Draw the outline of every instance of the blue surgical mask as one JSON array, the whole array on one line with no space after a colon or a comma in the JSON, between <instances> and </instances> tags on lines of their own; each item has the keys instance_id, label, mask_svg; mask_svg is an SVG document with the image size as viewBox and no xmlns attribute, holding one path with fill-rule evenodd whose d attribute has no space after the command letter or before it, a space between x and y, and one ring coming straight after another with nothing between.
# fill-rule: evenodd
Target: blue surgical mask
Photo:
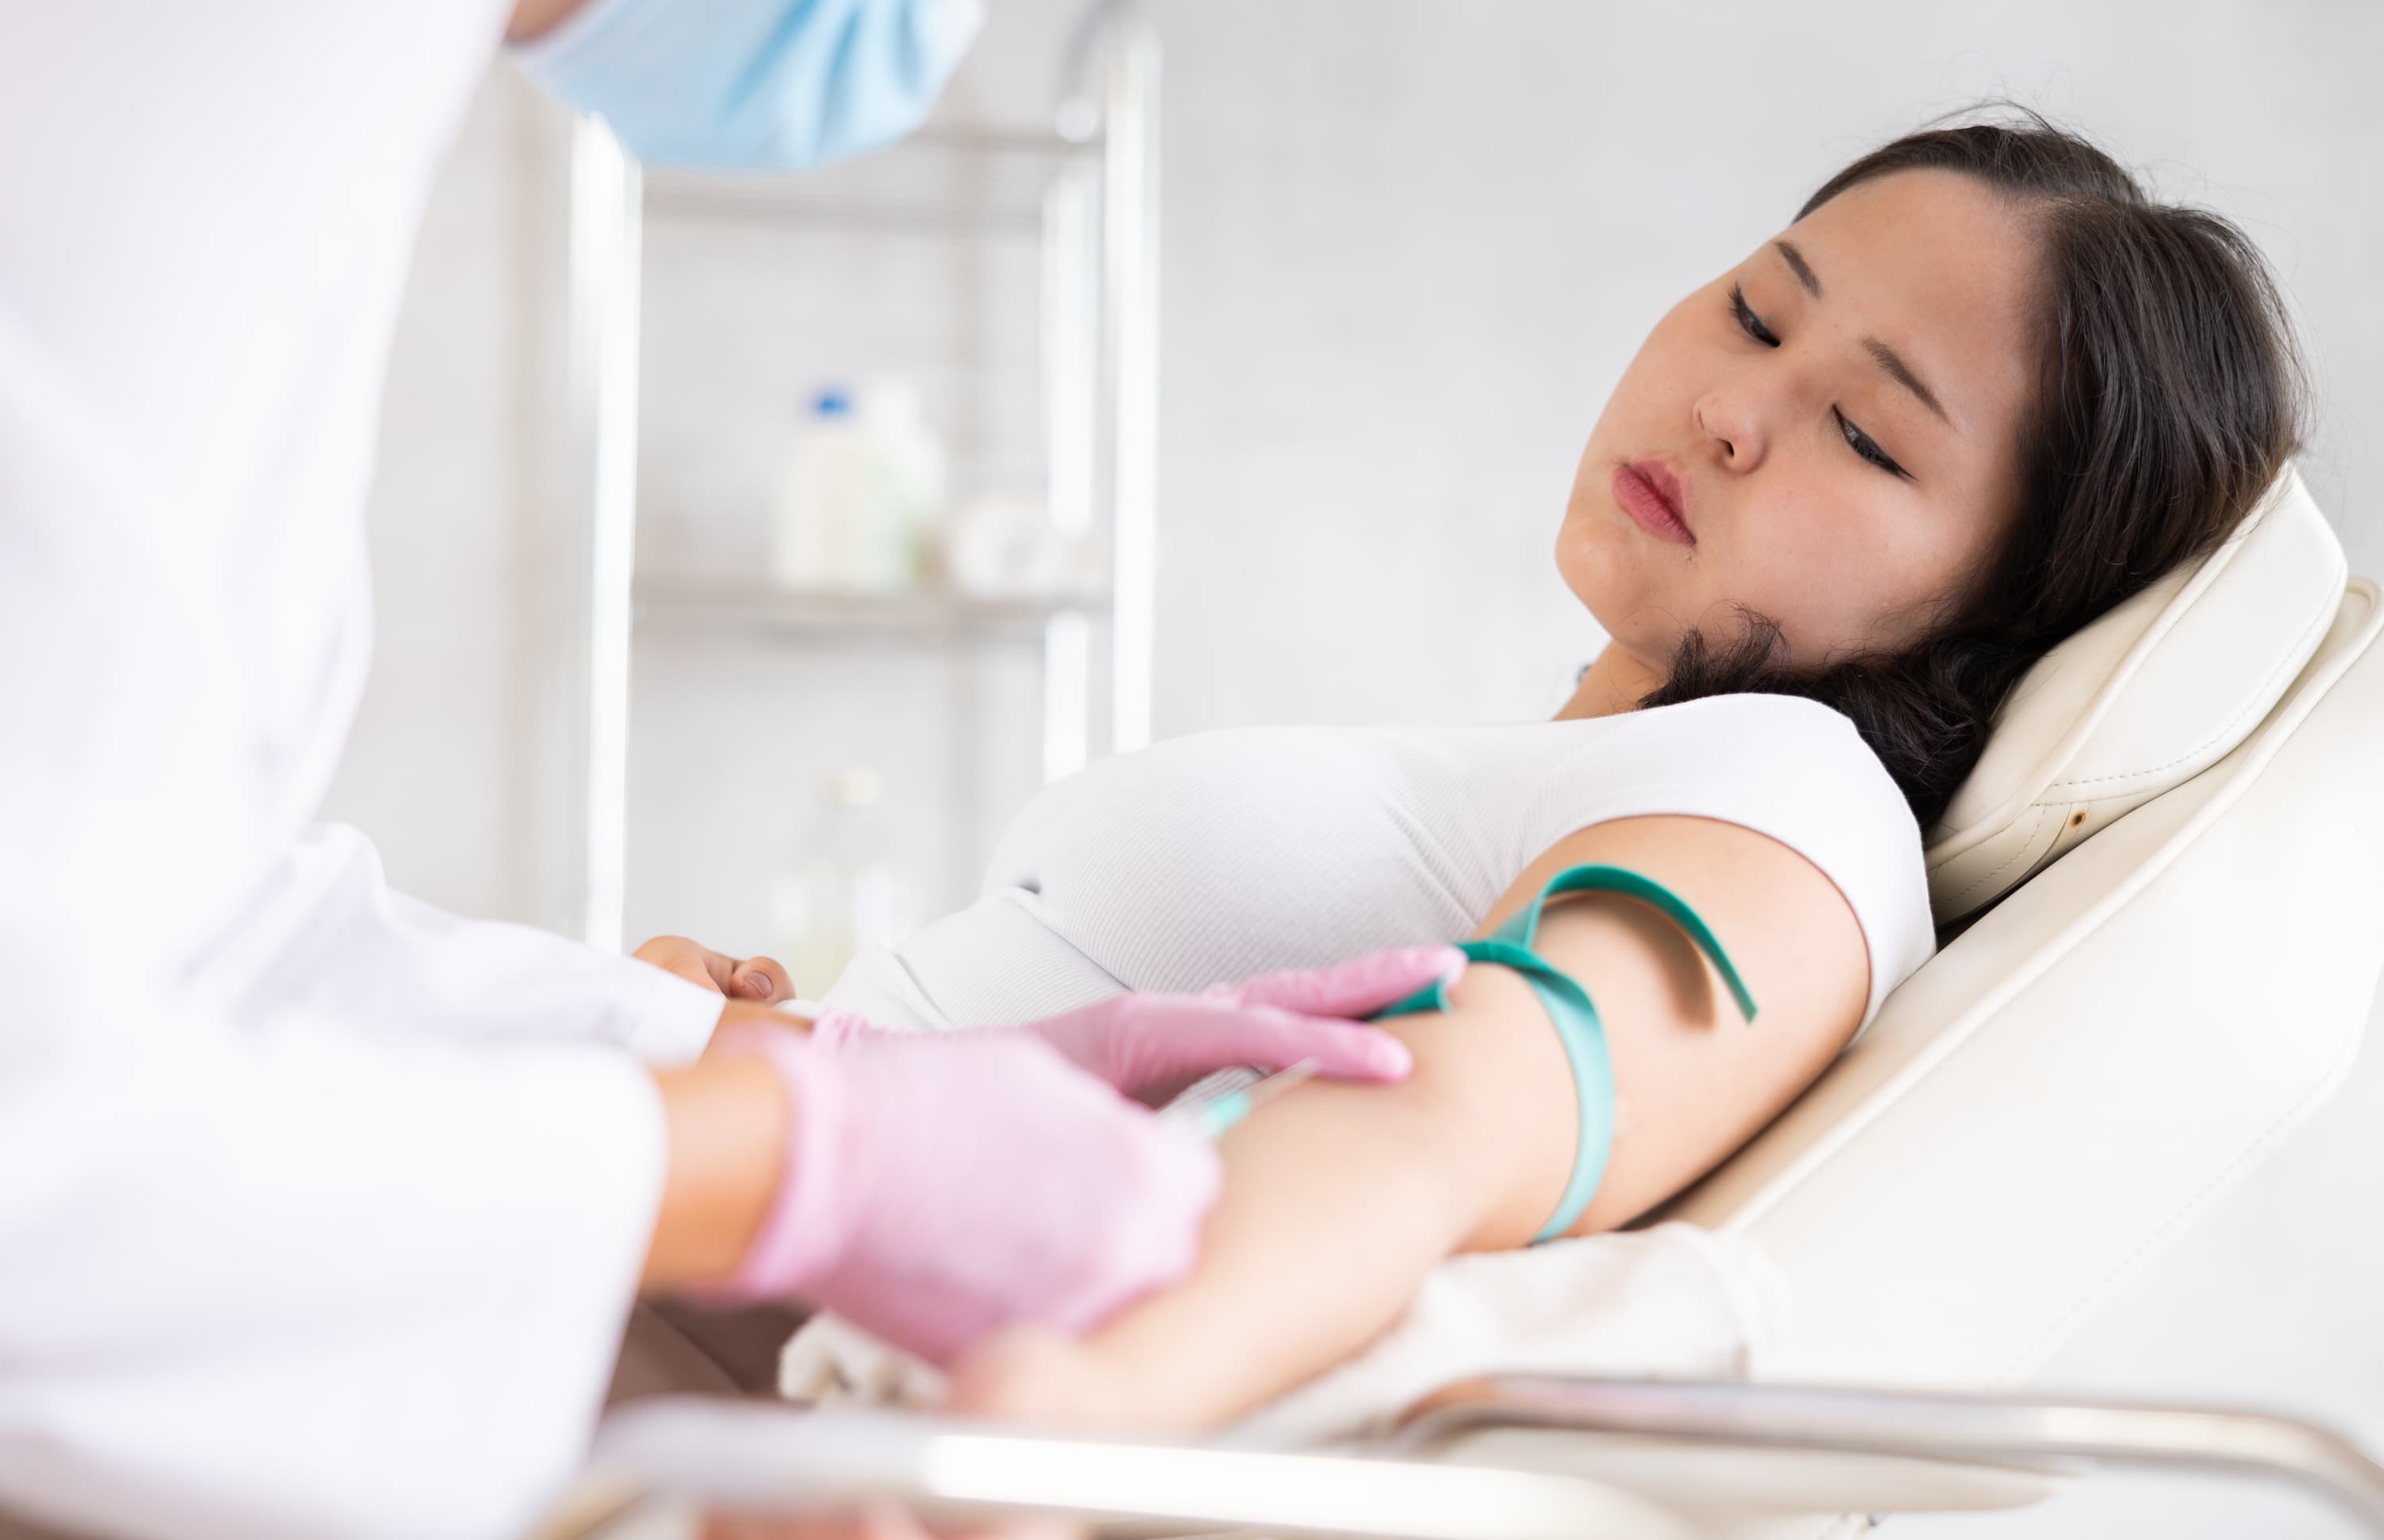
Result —
<instances>
[{"instance_id":1,"label":"blue surgical mask","mask_svg":"<svg viewBox=\"0 0 2384 1540\"><path fill-rule=\"evenodd\" d=\"M550 33L512 52L527 73L563 98L602 118L632 153L647 163L715 170L801 168L886 144L917 127L980 27L982 0L587 0L580 10Z\"/></svg>"}]
</instances>

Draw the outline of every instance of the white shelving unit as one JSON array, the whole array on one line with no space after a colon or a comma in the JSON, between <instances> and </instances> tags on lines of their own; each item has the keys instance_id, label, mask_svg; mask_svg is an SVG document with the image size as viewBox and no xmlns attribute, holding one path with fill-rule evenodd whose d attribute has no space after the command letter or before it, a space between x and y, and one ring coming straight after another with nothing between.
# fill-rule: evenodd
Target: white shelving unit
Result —
<instances>
[{"instance_id":1,"label":"white shelving unit","mask_svg":"<svg viewBox=\"0 0 2384 1540\"><path fill-rule=\"evenodd\" d=\"M788 647L1040 648L1042 669L1041 760L1047 780L1073 773L1095 753L1140 748L1150 737L1158 304L1160 43L1142 0L1093 0L1070 33L1049 133L925 130L894 151L799 176L733 176L640 169L599 122L583 119L573 141L570 212L570 437L577 520L585 532L581 929L592 945L621 946L627 848L632 652L642 627L693 628ZM950 241L1030 240L1040 243L1045 485L1051 521L1063 533L1097 536L1108 550L1106 591L991 599L929 588L892 594L787 591L755 583L638 572L638 444L642 238L649 220L755 221L792 230L871 231Z\"/></svg>"}]
</instances>

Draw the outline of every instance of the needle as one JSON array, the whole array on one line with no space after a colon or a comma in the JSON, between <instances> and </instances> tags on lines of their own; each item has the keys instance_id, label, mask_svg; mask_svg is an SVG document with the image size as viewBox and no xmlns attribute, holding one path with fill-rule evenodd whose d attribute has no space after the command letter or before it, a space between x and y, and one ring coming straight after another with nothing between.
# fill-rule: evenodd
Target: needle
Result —
<instances>
[{"instance_id":1,"label":"needle","mask_svg":"<svg viewBox=\"0 0 2384 1540\"><path fill-rule=\"evenodd\" d=\"M1177 1114L1190 1120L1205 1136L1215 1139L1248 1117L1250 1112L1315 1075L1320 1066L1318 1060L1306 1060L1248 1086L1223 1090L1205 1097L1195 1091L1177 1111Z\"/></svg>"}]
</instances>

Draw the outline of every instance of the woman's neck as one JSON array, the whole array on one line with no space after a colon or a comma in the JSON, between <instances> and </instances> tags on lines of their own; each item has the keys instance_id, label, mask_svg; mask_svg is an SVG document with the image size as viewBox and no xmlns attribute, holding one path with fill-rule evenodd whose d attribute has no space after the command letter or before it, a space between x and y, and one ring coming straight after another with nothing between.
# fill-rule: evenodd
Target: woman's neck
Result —
<instances>
[{"instance_id":1,"label":"woman's neck","mask_svg":"<svg viewBox=\"0 0 2384 1540\"><path fill-rule=\"evenodd\" d=\"M1637 709L1640 700L1663 683L1664 676L1610 641L1583 674L1572 695L1556 715L1557 721L1618 714Z\"/></svg>"}]
</instances>

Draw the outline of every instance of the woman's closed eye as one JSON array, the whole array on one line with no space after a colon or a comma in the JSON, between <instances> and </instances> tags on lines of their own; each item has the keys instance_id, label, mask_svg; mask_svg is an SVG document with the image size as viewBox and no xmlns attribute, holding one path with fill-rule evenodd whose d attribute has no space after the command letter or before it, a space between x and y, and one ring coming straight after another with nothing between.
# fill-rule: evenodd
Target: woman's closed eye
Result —
<instances>
[{"instance_id":1,"label":"woman's closed eye","mask_svg":"<svg viewBox=\"0 0 2384 1540\"><path fill-rule=\"evenodd\" d=\"M1841 412L1833 407L1831 411L1843 436L1859 457L1902 478L1910 479L1910 475Z\"/></svg>"},{"instance_id":2,"label":"woman's closed eye","mask_svg":"<svg viewBox=\"0 0 2384 1540\"><path fill-rule=\"evenodd\" d=\"M1742 286L1733 283L1731 304L1732 314L1742 329L1751 338L1765 346L1777 348L1781 341L1752 310L1745 299Z\"/></svg>"},{"instance_id":3,"label":"woman's closed eye","mask_svg":"<svg viewBox=\"0 0 2384 1540\"><path fill-rule=\"evenodd\" d=\"M1843 438L1860 458L1903 479L1912 479L1908 473L1837 408L1831 408ZM1749 338L1769 348L1778 348L1782 342L1746 301L1741 285L1732 284L1730 310L1736 323Z\"/></svg>"}]
</instances>

